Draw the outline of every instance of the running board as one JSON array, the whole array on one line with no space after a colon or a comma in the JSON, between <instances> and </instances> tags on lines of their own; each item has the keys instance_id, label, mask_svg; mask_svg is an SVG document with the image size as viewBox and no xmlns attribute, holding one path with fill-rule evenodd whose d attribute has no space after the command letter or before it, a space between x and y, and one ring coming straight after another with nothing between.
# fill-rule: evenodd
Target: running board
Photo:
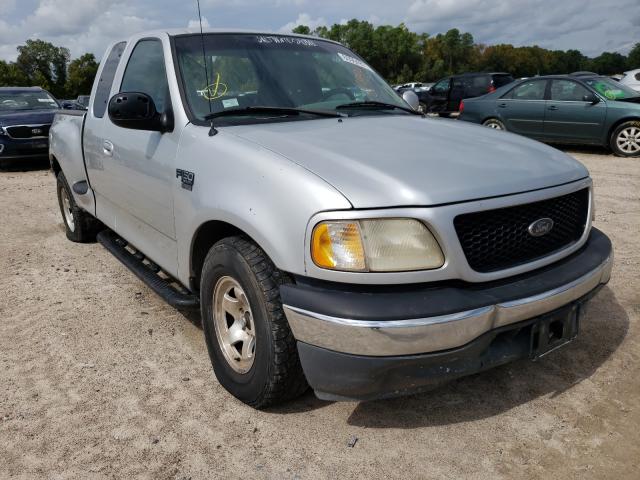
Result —
<instances>
[{"instance_id":1,"label":"running board","mask_svg":"<svg viewBox=\"0 0 640 480\"><path fill-rule=\"evenodd\" d=\"M199 297L189 292L167 275L155 264L145 257L143 253L131 246L123 239L110 230L105 230L97 234L97 240L102 245L151 289L170 305L178 309L191 310L196 310L200 308Z\"/></svg>"}]
</instances>

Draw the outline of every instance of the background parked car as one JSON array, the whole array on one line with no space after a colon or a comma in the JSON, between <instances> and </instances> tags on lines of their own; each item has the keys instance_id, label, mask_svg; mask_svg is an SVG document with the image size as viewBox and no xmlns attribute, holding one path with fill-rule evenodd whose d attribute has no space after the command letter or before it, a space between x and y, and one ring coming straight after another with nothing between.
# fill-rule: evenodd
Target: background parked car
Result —
<instances>
[{"instance_id":1,"label":"background parked car","mask_svg":"<svg viewBox=\"0 0 640 480\"><path fill-rule=\"evenodd\" d=\"M581 75L535 77L505 86L483 97L465 100L459 119L484 125L495 129L506 130L552 143L589 144L608 146L619 156L640 156L640 93L608 77Z\"/></svg>"},{"instance_id":2,"label":"background parked car","mask_svg":"<svg viewBox=\"0 0 640 480\"><path fill-rule=\"evenodd\" d=\"M454 112L458 112L461 100L480 96L494 91L497 89L514 81L513 77L508 73L503 73L496 72L492 73L469 73L447 77L444 78L435 83L427 92L424 101L427 112L436 113L446 116Z\"/></svg>"},{"instance_id":3,"label":"background parked car","mask_svg":"<svg viewBox=\"0 0 640 480\"><path fill-rule=\"evenodd\" d=\"M66 99L64 100L59 100L60 105L62 109L67 110L86 110L87 108L81 104L77 102L77 100Z\"/></svg>"},{"instance_id":4,"label":"background parked car","mask_svg":"<svg viewBox=\"0 0 640 480\"><path fill-rule=\"evenodd\" d=\"M620 83L629 87L637 91L640 91L640 69L636 69L630 71L624 72L624 76L620 79Z\"/></svg>"},{"instance_id":5,"label":"background parked car","mask_svg":"<svg viewBox=\"0 0 640 480\"><path fill-rule=\"evenodd\" d=\"M46 158L48 154L48 139L49 131L55 113L61 108L57 101L51 94L39 87L2 87L0 91L0 165L10 160L20 159L32 157L41 157Z\"/></svg>"}]
</instances>

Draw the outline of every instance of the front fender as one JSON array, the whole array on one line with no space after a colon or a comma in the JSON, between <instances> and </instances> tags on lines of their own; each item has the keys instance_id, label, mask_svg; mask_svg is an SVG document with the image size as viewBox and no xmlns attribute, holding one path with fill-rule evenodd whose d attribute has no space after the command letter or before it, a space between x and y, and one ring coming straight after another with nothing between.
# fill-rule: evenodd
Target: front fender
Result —
<instances>
[{"instance_id":1,"label":"front fender","mask_svg":"<svg viewBox=\"0 0 640 480\"><path fill-rule=\"evenodd\" d=\"M209 221L220 221L230 224L246 233L263 249L279 269L296 274L305 274L305 236L308 220L320 211L351 209L351 205L343 195L321 178L278 154L232 134L232 127L221 129L215 137L208 137L208 128L188 124L181 138L175 168L194 173L193 190L183 189L179 178L175 180L175 213L178 250L178 279L187 286L192 275L190 258L192 241L200 226Z\"/></svg>"}]
</instances>

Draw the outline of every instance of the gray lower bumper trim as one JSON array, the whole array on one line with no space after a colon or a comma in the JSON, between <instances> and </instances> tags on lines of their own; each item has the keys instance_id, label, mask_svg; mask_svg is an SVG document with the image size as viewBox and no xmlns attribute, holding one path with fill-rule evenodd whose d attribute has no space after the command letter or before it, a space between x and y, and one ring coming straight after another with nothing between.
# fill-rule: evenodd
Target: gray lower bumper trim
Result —
<instances>
[{"instance_id":1,"label":"gray lower bumper trim","mask_svg":"<svg viewBox=\"0 0 640 480\"><path fill-rule=\"evenodd\" d=\"M284 310L296 340L340 352L358 355L385 356L420 354L445 350L462 346L493 329L545 314L582 297L599 286L609 282L613 261L611 255L598 268L563 286L534 296L471 310L429 318L377 321L357 320L328 316L285 305Z\"/></svg>"}]
</instances>

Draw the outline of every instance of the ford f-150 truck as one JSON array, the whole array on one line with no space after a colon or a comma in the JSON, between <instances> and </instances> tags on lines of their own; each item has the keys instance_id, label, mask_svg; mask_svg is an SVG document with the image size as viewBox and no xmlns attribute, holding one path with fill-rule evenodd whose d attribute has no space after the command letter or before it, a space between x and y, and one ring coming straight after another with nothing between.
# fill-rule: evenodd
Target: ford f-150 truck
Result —
<instances>
[{"instance_id":1,"label":"ford f-150 truck","mask_svg":"<svg viewBox=\"0 0 640 480\"><path fill-rule=\"evenodd\" d=\"M610 240L591 225L594 209L592 181L585 167L562 152L528 139L460 122L426 118L409 107L362 58L340 44L314 37L230 31L206 31L202 36L189 30L147 32L110 46L101 64L86 112L58 112L51 131L50 158L67 237L77 242L99 241L173 307L200 309L207 347L218 382L241 401L258 408L296 397L310 386L321 399L366 400L417 392L432 384L524 358L536 359L576 339L585 303L609 280L613 260Z\"/></svg>"}]
</instances>

